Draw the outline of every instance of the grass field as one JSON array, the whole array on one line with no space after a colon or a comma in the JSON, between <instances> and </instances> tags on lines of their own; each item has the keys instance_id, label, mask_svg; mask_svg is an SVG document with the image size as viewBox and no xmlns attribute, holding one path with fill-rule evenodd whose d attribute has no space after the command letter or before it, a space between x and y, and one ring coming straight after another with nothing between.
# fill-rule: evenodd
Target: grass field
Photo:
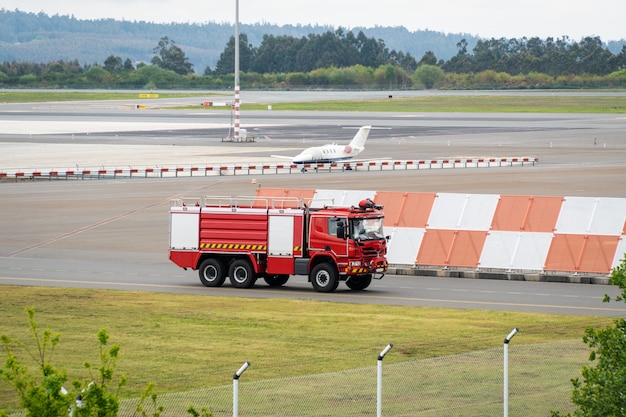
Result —
<instances>
[{"instance_id":1,"label":"grass field","mask_svg":"<svg viewBox=\"0 0 626 417\"><path fill-rule=\"evenodd\" d=\"M271 103L273 110L341 111L412 112L509 112L554 113L626 113L626 101L623 97L581 96L561 96L507 95L500 93L494 96L485 92L479 95L465 96L438 96L350 101L296 102L290 103ZM48 102L59 101L107 100L116 100L139 99L139 93L95 91L65 91L0 91L0 103ZM219 95L230 96L230 92L178 93L158 92L159 98L199 97L209 95ZM258 103L250 104L242 103L241 110L266 110L269 103ZM230 111L228 107L208 107L198 105L191 107L187 106L180 109L200 108L209 111Z\"/></svg>"},{"instance_id":2,"label":"grass field","mask_svg":"<svg viewBox=\"0 0 626 417\"><path fill-rule=\"evenodd\" d=\"M394 343L393 353L384 360L390 363L498 348L512 327L521 328L515 344L533 344L581 338L586 327L612 325L610 318L434 308L348 304L290 299L258 299L81 289L0 286L0 333L21 341L28 347L35 349L27 327L26 305L35 307L38 326L61 334L61 342L51 362L66 368L71 379L89 377L82 368L83 361L97 363L97 331L103 327L109 333L111 343L121 343L120 374L125 374L130 382L123 396L136 396L148 382L156 382L160 393L188 390L201 381L202 387L221 386L229 383L234 373L245 360L253 363L255 371L246 375L247 381L307 375L370 366L380 351L389 343ZM5 382L0 381L0 404L12 404L14 395Z\"/></svg>"},{"instance_id":3,"label":"grass field","mask_svg":"<svg viewBox=\"0 0 626 417\"><path fill-rule=\"evenodd\" d=\"M626 113L626 101L621 97L608 97L554 96L548 97L491 95L479 95L475 96L436 96L412 98L400 98L353 101L343 101L280 103L272 104L272 110L343 111L404 112L511 112L534 113ZM265 109L268 105L256 104L254 105L242 105L242 109Z\"/></svg>"}]
</instances>

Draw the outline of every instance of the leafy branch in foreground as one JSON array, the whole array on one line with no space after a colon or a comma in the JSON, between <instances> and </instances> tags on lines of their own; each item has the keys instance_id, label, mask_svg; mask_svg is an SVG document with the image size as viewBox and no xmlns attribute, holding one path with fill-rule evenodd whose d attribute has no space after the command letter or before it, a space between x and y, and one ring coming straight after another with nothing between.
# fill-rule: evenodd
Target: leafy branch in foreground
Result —
<instances>
[{"instance_id":1,"label":"leafy branch in foreground","mask_svg":"<svg viewBox=\"0 0 626 417\"><path fill-rule=\"evenodd\" d=\"M114 392L111 389L119 355L120 345L116 344L107 350L109 337L105 329L101 329L97 334L99 342L99 358L100 362L97 377L91 376L91 380L82 384L78 381L73 381L73 386L78 392L76 405L73 416L78 417L113 417L117 416L119 405L119 392L122 386L126 385L126 377L122 374L117 383L117 388ZM87 369L92 370L92 366L89 362L85 362L83 366Z\"/></svg>"},{"instance_id":2,"label":"leafy branch in foreground","mask_svg":"<svg viewBox=\"0 0 626 417\"><path fill-rule=\"evenodd\" d=\"M26 310L28 317L29 329L35 340L36 351L30 351L21 344L5 335L0 336L1 345L6 358L4 368L0 370L0 377L8 382L16 391L19 396L21 406L26 410L25 417L49 417L66 416L73 399L62 386L67 380L67 373L62 369L53 366L50 361L52 355L60 340L60 334L53 334L50 329L40 330L34 317L36 311L28 306ZM17 357L16 350L23 350L31 356L36 363L40 375L36 377L28 369Z\"/></svg>"},{"instance_id":3,"label":"leafy branch in foreground","mask_svg":"<svg viewBox=\"0 0 626 417\"><path fill-rule=\"evenodd\" d=\"M60 334L55 334L49 329L40 330L35 318L35 308L27 307L29 329L34 339L35 350L29 350L24 344L5 335L0 335L1 347L5 355L4 368L0 368L0 378L8 382L18 394L20 404L25 410L25 417L66 417L70 415L74 417L116 417L119 406L119 390L126 382L126 377L120 376L116 391L110 391L119 355L120 347L118 343L107 349L109 336L103 328L98 333L100 362L97 375L84 382L72 381L73 391L68 391L63 385L69 380L65 370L52 365L51 361L52 355L60 341ZM25 351L37 365L37 371L31 373L24 361L18 358L18 351ZM92 368L91 363L85 362L84 366L88 369ZM0 416L7 415L6 411L0 410Z\"/></svg>"},{"instance_id":4,"label":"leafy branch in foreground","mask_svg":"<svg viewBox=\"0 0 626 417\"><path fill-rule=\"evenodd\" d=\"M68 391L63 385L69 380L66 371L51 364L51 357L60 340L60 334L53 334L50 329L40 330L35 319L35 308L27 307L29 329L34 338L36 350L30 351L21 343L5 335L0 335L0 347L5 355L5 365L0 370L0 380L5 380L13 387L19 396L20 404L25 410L24 417L116 417L119 411L120 391L128 380L122 374L114 385L114 379L120 352L120 344L115 344L108 348L109 336L104 328L97 332L99 349L97 373L93 372L94 366L88 362L84 362L84 367L90 371L90 378L82 382L77 380L72 381L73 391ZM160 417L164 407L157 404L157 396L154 383L149 383L140 398L134 414L144 417ZM38 372L31 373L22 360L18 359L17 351L25 351L37 365ZM189 407L188 413L197 417L210 417L211 413L204 409L199 414L193 407ZM0 408L0 417L9 417L8 412Z\"/></svg>"},{"instance_id":5,"label":"leafy branch in foreground","mask_svg":"<svg viewBox=\"0 0 626 417\"><path fill-rule=\"evenodd\" d=\"M154 389L155 388L155 384L151 382L146 387L140 398L140 400L136 408L136 413L143 417L159 417L164 409L162 405L157 405L157 394ZM148 411L147 408L151 408L152 412ZM149 401L149 405L145 404Z\"/></svg>"},{"instance_id":6,"label":"leafy branch in foreground","mask_svg":"<svg viewBox=\"0 0 626 417\"><path fill-rule=\"evenodd\" d=\"M203 407L200 412L196 410L193 406L190 406L187 410L188 413L194 417L212 417L212 415L207 409Z\"/></svg>"}]
</instances>

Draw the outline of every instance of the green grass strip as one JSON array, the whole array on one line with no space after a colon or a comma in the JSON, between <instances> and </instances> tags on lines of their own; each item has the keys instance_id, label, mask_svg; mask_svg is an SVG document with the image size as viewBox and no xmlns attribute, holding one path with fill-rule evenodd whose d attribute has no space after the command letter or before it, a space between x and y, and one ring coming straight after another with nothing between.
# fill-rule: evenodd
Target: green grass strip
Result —
<instances>
[{"instance_id":1,"label":"green grass strip","mask_svg":"<svg viewBox=\"0 0 626 417\"><path fill-rule=\"evenodd\" d=\"M371 366L380 351L390 342L394 343L393 353L384 359L388 363L437 357L501 347L504 338L514 326L521 330L515 339L516 344L533 344L581 338L585 328L612 325L611 318L490 311L342 303L287 299L252 299L204 295L188 295L106 290L0 286L0 315L3 319L0 325L0 333L22 341L27 346L33 347L27 324L26 305L35 307L38 326L61 334L61 343L51 362L67 369L70 378L89 377L82 367L84 361L98 363L96 334L101 327L107 330L111 343L121 343L120 373L127 375L129 384L126 396L137 396L149 381L157 382L158 392L176 392L198 387L222 386L231 383L233 373L246 361L253 363L255 371L245 377L249 381L307 375ZM4 382L0 382L0 403L12 403L15 395Z\"/></svg>"},{"instance_id":2,"label":"green grass strip","mask_svg":"<svg viewBox=\"0 0 626 417\"><path fill-rule=\"evenodd\" d=\"M513 112L530 113L626 113L626 100L622 97L555 96L519 96L488 95L460 96L435 96L411 98L400 98L352 101L298 102L290 103L272 103L272 110L343 111L384 112L502 112L509 113ZM267 104L243 104L241 110L258 110L267 109Z\"/></svg>"},{"instance_id":3,"label":"green grass strip","mask_svg":"<svg viewBox=\"0 0 626 417\"><path fill-rule=\"evenodd\" d=\"M388 98L361 100L342 100L311 102L269 103L244 103L240 106L242 110L267 110L270 104L275 111L285 110L298 111L348 111L371 112L506 112L537 113L598 113L621 114L626 113L626 98L613 96L547 95L522 94L508 95L501 93L491 95L487 92L473 95L453 95L404 98ZM150 92L143 93L133 92L79 91L0 91L0 103L51 102L102 100L123 100L140 99L140 94L150 94ZM158 92L158 98L173 98L213 96L217 95L232 96L229 92L181 93ZM199 104L192 106L169 107L181 109L203 109L209 111L231 111L229 107L206 107ZM147 104L151 98L143 98Z\"/></svg>"}]
</instances>

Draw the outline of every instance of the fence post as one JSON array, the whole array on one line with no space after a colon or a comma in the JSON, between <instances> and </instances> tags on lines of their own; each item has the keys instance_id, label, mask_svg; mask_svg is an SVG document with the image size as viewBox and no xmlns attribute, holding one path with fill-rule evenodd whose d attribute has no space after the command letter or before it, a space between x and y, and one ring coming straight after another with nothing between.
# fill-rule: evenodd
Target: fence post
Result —
<instances>
[{"instance_id":1,"label":"fence post","mask_svg":"<svg viewBox=\"0 0 626 417\"><path fill-rule=\"evenodd\" d=\"M504 383L504 391L503 395L504 401L504 405L503 416L508 417L508 395L509 397L508 388L508 346L510 341L515 335L518 332L519 328L514 328L508 335L504 340Z\"/></svg>"},{"instance_id":2,"label":"fence post","mask_svg":"<svg viewBox=\"0 0 626 417\"><path fill-rule=\"evenodd\" d=\"M394 346L390 342L385 348L378 356L377 373L377 417L381 417L382 413L382 361L384 357L390 350Z\"/></svg>"},{"instance_id":3,"label":"fence post","mask_svg":"<svg viewBox=\"0 0 626 417\"><path fill-rule=\"evenodd\" d=\"M238 400L239 392L238 386L239 378L250 365L250 362L246 361L234 375L233 378L233 417L238 417Z\"/></svg>"}]
</instances>

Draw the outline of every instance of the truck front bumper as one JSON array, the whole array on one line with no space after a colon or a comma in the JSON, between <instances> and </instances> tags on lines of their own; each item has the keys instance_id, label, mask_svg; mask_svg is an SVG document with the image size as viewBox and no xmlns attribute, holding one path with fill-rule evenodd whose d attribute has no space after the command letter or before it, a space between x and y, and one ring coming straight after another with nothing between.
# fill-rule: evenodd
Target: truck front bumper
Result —
<instances>
[{"instance_id":1,"label":"truck front bumper","mask_svg":"<svg viewBox=\"0 0 626 417\"><path fill-rule=\"evenodd\" d=\"M388 263L386 258L375 258L371 259L362 261L360 266L349 266L345 268L345 273L348 275L378 274L379 273L384 275L388 268ZM376 279L382 278L382 276L379 278L373 277Z\"/></svg>"}]
</instances>

